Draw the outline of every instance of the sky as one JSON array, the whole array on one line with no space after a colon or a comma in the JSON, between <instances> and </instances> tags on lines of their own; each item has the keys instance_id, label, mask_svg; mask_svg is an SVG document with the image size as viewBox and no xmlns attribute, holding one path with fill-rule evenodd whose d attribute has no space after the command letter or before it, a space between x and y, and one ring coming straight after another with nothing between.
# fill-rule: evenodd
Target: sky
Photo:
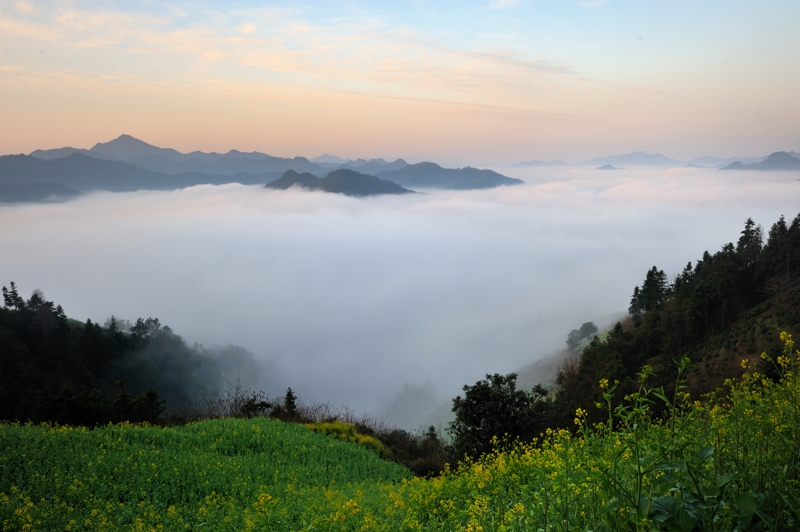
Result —
<instances>
[{"instance_id":1,"label":"sky","mask_svg":"<svg viewBox=\"0 0 800 532\"><path fill-rule=\"evenodd\" d=\"M403 157L411 161L431 160L456 166L509 164L532 159L576 162L594 157L643 150L685 160L708 154L723 157L765 155L777 150L800 150L800 4L795 0L628 1L444 0L265 2L157 2L0 0L0 155L67 146L86 148L126 133L156 145L185 151L257 150L279 156Z\"/></svg>"},{"instance_id":2,"label":"sky","mask_svg":"<svg viewBox=\"0 0 800 532\"><path fill-rule=\"evenodd\" d=\"M303 402L322 402L379 415L404 388L414 395L426 391L428 406L447 402L487 373L509 373L562 349L569 331L590 320L603 328L628 308L632 291L654 264L673 278L686 264L737 240L748 216L768 230L782 213L790 221L799 214L797 172L718 171L700 168L633 168L604 172L584 167L526 169L499 168L503 173L526 180L526 184L476 191L428 191L423 194L361 198L296 189L278 190L243 185L197 186L180 190L88 194L64 203L0 205L0 285L14 280L25 298L37 287L72 318L103 323L112 315L130 321L154 316L192 344L243 347L270 365L266 389L274 398L290 385Z\"/></svg>"}]
</instances>

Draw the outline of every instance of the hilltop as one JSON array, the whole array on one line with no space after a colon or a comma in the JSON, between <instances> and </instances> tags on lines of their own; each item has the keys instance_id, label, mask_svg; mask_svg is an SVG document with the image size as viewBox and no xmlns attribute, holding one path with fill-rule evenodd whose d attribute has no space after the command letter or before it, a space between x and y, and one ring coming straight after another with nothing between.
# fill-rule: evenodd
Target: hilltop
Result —
<instances>
[{"instance_id":1,"label":"hilltop","mask_svg":"<svg viewBox=\"0 0 800 532\"><path fill-rule=\"evenodd\" d=\"M762 161L745 164L740 161L735 161L719 170L749 170L772 171L800 171L800 159L786 152L774 152Z\"/></svg>"},{"instance_id":2,"label":"hilltop","mask_svg":"<svg viewBox=\"0 0 800 532\"><path fill-rule=\"evenodd\" d=\"M48 160L59 159L76 153L97 159L129 163L143 169L163 174L183 174L192 172L232 176L242 173L259 174L274 172L282 172L291 169L302 172L309 171L318 172L322 169L304 157L287 158L277 157L258 152L243 152L236 150L231 150L226 153L209 153L197 151L184 154L174 149L158 147L126 134L110 141L98 143L88 150L68 147L49 150L34 150L30 155L39 159Z\"/></svg>"},{"instance_id":3,"label":"hilltop","mask_svg":"<svg viewBox=\"0 0 800 532\"><path fill-rule=\"evenodd\" d=\"M409 165L400 169L380 172L377 176L408 187L450 189L459 190L489 188L500 186L522 184L521 180L504 176L494 171L469 167L453 169L448 169L431 162L424 162L416 164Z\"/></svg>"},{"instance_id":4,"label":"hilltop","mask_svg":"<svg viewBox=\"0 0 800 532\"><path fill-rule=\"evenodd\" d=\"M625 165L628 166L636 166L649 165L664 166L668 167L682 165L680 161L663 155L659 153L655 154L651 154L641 151L628 154L595 158L581 163L583 165L599 166L610 165L617 167Z\"/></svg>"},{"instance_id":5,"label":"hilltop","mask_svg":"<svg viewBox=\"0 0 800 532\"><path fill-rule=\"evenodd\" d=\"M349 196L360 197L387 194L405 194L414 192L393 182L349 169L340 169L329 173L323 178L319 178L309 173L300 173L290 170L278 179L264 186L268 188L285 190L293 186L299 186L306 189L345 194Z\"/></svg>"}]
</instances>

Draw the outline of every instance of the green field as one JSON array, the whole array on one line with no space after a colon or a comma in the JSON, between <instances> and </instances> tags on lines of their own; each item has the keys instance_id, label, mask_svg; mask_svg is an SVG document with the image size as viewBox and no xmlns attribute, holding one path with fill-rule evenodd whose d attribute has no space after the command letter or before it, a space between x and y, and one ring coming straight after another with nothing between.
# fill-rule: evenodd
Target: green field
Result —
<instances>
[{"instance_id":1,"label":"green field","mask_svg":"<svg viewBox=\"0 0 800 532\"><path fill-rule=\"evenodd\" d=\"M123 424L96 429L9 425L0 426L0 521L4 530L182 530L243 530L255 523L268 528L304 522L308 508L324 507L377 493L379 485L395 483L412 476L405 468L385 461L369 450L309 430L301 426L263 418L248 420L211 420L174 428L143 427Z\"/></svg>"},{"instance_id":2,"label":"green field","mask_svg":"<svg viewBox=\"0 0 800 532\"><path fill-rule=\"evenodd\" d=\"M373 451L292 425L266 419L207 421L172 429L119 425L94 430L11 425L0 426L0 521L4 530L657 530L798 530L800 513L800 355L789 336L784 334L785 351L773 360L766 356L774 371L771 379L750 370L738 381L728 383L722 396L701 402L691 400L679 389L671 395L647 387L649 368L642 370L640 389L618 405L610 404L614 384L602 380L608 422L587 428L583 411L576 412L577 432L549 432L538 442L508 445L479 461L467 462L435 479L412 479L405 469L381 460ZM671 416L661 421L651 419L647 411L653 402L666 402Z\"/></svg>"}]
</instances>

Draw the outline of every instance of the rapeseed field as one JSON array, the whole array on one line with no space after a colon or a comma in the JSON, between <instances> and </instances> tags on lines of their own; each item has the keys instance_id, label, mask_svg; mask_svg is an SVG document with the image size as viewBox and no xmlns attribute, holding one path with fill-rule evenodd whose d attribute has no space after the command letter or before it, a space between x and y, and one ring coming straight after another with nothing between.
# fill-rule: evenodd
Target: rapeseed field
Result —
<instances>
[{"instance_id":1,"label":"rapeseed field","mask_svg":"<svg viewBox=\"0 0 800 532\"><path fill-rule=\"evenodd\" d=\"M498 443L496 451L475 461L465 461L434 479L414 478L400 466L380 460L376 452L304 428L267 419L207 421L176 428L118 425L97 429L20 425L0 425L0 522L3 530L458 530L470 531L665 530L796 530L800 524L800 381L797 376L800 355L790 335L783 333L784 351L776 357L762 356L772 368L769 378L744 366L744 376L702 402L690 399L679 384L671 395L648 387L649 367L641 370L639 391L613 405L614 382L601 381L607 422L587 427L583 410L575 413L575 431L549 431L534 442ZM667 415L655 420L650 411L655 402L665 405Z\"/></svg>"}]
</instances>

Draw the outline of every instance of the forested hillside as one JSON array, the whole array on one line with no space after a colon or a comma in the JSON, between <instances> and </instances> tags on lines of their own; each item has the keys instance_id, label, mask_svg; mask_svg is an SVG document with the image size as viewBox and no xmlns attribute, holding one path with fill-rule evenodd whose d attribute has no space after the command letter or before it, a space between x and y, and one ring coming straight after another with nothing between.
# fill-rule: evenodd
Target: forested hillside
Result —
<instances>
[{"instance_id":1,"label":"forested hillside","mask_svg":"<svg viewBox=\"0 0 800 532\"><path fill-rule=\"evenodd\" d=\"M454 419L448 430L452 439L451 458L456 461L465 455L476 457L488 452L504 440L530 441L549 429L574 429L575 411L583 412L587 423L592 424L606 420L604 392L598 385L602 380L614 388L612 402L617 405L640 387L642 367L650 368L649 384L670 394L675 391L678 369L681 364L686 393L697 400L721 388L727 380L741 375L743 359L758 366L763 374L775 377L775 368L761 363L762 352L779 353L782 347L779 334L784 331L796 334L800 329L800 218L799 214L789 225L783 216L766 233L749 218L736 244L730 243L714 254L707 252L694 265L690 262L673 280L655 265L647 272L643 283L633 289L628 316L600 337L592 322L570 332L554 387L535 386L532 390L518 389L515 374L504 375L495 374L464 388L464 395L453 400ZM651 415L663 415L664 404L650 406ZM594 336L588 344L581 343Z\"/></svg>"},{"instance_id":2,"label":"forested hillside","mask_svg":"<svg viewBox=\"0 0 800 532\"><path fill-rule=\"evenodd\" d=\"M166 407L173 412L185 412L193 403L222 389L227 381L234 378L236 369L256 375L262 370L252 356L234 347L217 350L206 350L198 346L190 347L168 327L153 318L139 319L132 325L112 319L102 326L89 320L83 323L68 319L61 306L47 300L39 289L26 300L20 296L14 282L2 289L4 305L0 310L0 419L43 421L87 425L105 424L110 421L155 421Z\"/></svg>"},{"instance_id":3,"label":"forested hillside","mask_svg":"<svg viewBox=\"0 0 800 532\"><path fill-rule=\"evenodd\" d=\"M593 405L601 399L597 384L601 378L619 382L618 399L632 392L638 385L637 374L645 363L653 368L658 385L673 386L677 361L687 356L693 364L687 373L688 391L697 398L722 386L726 379L740 375L742 358L757 361L764 350L774 352L780 348L778 333L782 331L796 332L800 330L800 214L789 224L782 215L765 234L761 227L748 218L737 244L729 243L713 254L706 252L694 265L690 262L673 280L655 266L648 271L642 284L634 288L629 309L630 317L615 326L604 342L596 339L584 349L577 363L566 365L558 376L554 418L559 426L568 426L576 408L588 410L591 421L599 421L602 415Z\"/></svg>"}]
</instances>

